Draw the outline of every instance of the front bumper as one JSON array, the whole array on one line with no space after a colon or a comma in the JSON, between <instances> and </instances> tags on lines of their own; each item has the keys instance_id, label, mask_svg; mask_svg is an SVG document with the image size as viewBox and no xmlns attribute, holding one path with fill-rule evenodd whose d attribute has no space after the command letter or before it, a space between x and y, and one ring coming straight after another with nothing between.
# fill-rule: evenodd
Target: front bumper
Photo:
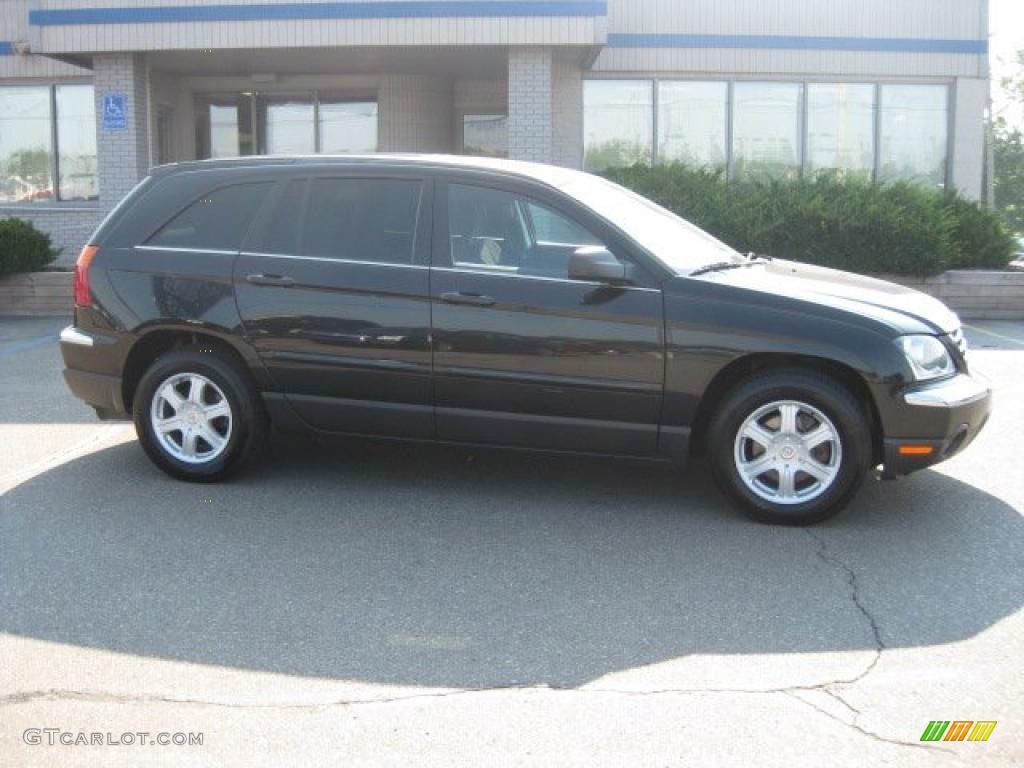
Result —
<instances>
[{"instance_id":1,"label":"front bumper","mask_svg":"<svg viewBox=\"0 0 1024 768\"><path fill-rule=\"evenodd\" d=\"M959 374L949 379L913 388L901 393L902 407L910 418L904 420L921 425L920 433L900 437L886 436L883 446L884 457L883 476L889 479L906 475L933 465L952 457L968 446L986 425L992 409L992 392L987 382L976 375Z\"/></svg>"}]
</instances>

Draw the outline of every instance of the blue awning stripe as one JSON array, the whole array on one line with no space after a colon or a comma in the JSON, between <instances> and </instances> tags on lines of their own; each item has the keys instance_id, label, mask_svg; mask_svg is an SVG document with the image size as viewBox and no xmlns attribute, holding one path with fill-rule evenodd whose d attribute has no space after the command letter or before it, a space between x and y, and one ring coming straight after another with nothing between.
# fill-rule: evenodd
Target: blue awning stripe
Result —
<instances>
[{"instance_id":1,"label":"blue awning stripe","mask_svg":"<svg viewBox=\"0 0 1024 768\"><path fill-rule=\"evenodd\" d=\"M781 50L847 51L882 52L968 54L985 55L988 51L988 40L960 39L841 37L693 34L636 34L610 33L608 37L608 46L616 48L735 48Z\"/></svg>"},{"instance_id":2,"label":"blue awning stripe","mask_svg":"<svg viewBox=\"0 0 1024 768\"><path fill-rule=\"evenodd\" d=\"M555 2L544 0L427 0L420 2L394 0L382 2L274 3L269 4L107 7L52 10L34 10L29 12L29 23L36 26L186 22L297 20L345 19L489 18L494 17L599 17L607 14L607 2L588 0L562 0Z\"/></svg>"}]
</instances>

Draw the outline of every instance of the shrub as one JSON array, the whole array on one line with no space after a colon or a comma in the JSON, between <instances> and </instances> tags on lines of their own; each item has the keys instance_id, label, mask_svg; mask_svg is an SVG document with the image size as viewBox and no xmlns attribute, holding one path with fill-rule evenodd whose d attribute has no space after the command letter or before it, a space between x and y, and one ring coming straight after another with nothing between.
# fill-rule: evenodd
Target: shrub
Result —
<instances>
[{"instance_id":1,"label":"shrub","mask_svg":"<svg viewBox=\"0 0 1024 768\"><path fill-rule=\"evenodd\" d=\"M955 195L947 195L906 183L875 185L866 177L823 173L809 179L728 185L721 173L678 166L635 166L605 172L608 178L630 188L697 224L742 252L754 252L857 272L932 275L956 266L1005 267L1012 253L1012 240L996 215Z\"/></svg>"},{"instance_id":2,"label":"shrub","mask_svg":"<svg viewBox=\"0 0 1024 768\"><path fill-rule=\"evenodd\" d=\"M970 269L975 268L1004 269L1013 258L1017 247L1017 242L1000 217L992 211L958 196L947 196L946 203L956 224L953 235L957 251L952 263L952 268Z\"/></svg>"},{"instance_id":3,"label":"shrub","mask_svg":"<svg viewBox=\"0 0 1024 768\"><path fill-rule=\"evenodd\" d=\"M60 253L52 247L49 235L39 231L30 222L13 218L0 220L0 275L37 270L55 260Z\"/></svg>"}]
</instances>

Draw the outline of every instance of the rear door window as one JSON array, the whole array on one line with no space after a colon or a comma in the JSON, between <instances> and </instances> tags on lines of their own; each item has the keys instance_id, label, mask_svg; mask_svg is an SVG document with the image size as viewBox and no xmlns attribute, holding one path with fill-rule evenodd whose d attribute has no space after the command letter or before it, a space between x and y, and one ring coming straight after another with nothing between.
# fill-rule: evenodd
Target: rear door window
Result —
<instances>
[{"instance_id":1,"label":"rear door window","mask_svg":"<svg viewBox=\"0 0 1024 768\"><path fill-rule=\"evenodd\" d=\"M394 264L412 264L423 182L403 179L341 178L319 178L312 181L301 247L303 255L346 260Z\"/></svg>"},{"instance_id":2,"label":"rear door window","mask_svg":"<svg viewBox=\"0 0 1024 768\"><path fill-rule=\"evenodd\" d=\"M233 251L238 250L247 231L271 186L271 182L262 182L227 186L211 191L195 201L175 216L162 227L147 241L148 245L158 247Z\"/></svg>"}]
</instances>

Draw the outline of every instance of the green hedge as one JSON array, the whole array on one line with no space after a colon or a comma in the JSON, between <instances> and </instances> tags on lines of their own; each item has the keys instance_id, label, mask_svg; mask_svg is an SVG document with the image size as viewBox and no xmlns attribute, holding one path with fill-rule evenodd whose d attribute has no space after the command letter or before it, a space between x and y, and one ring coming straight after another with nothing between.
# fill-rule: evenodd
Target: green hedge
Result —
<instances>
[{"instance_id":1,"label":"green hedge","mask_svg":"<svg viewBox=\"0 0 1024 768\"><path fill-rule=\"evenodd\" d=\"M60 252L52 247L49 235L39 231L30 222L14 218L0 220L0 275L38 270L56 259Z\"/></svg>"},{"instance_id":2,"label":"green hedge","mask_svg":"<svg viewBox=\"0 0 1024 768\"><path fill-rule=\"evenodd\" d=\"M678 166L636 166L605 171L605 176L653 200L707 230L741 252L753 252L857 272L932 275L954 268L1003 268L1013 259L1014 239L996 214L954 194L945 194L907 183L877 185L865 178L821 174L810 180L769 182L758 184L727 184L720 173Z\"/></svg>"}]
</instances>

